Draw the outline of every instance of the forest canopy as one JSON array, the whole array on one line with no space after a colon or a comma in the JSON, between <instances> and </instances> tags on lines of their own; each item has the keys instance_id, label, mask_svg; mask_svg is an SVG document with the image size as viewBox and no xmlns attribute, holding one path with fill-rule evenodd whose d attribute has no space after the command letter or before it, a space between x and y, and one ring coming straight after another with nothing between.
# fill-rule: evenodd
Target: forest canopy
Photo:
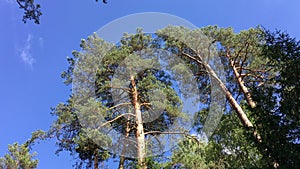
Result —
<instances>
[{"instance_id":1,"label":"forest canopy","mask_svg":"<svg viewBox=\"0 0 300 169\"><path fill-rule=\"evenodd\" d=\"M51 113L56 119L47 132L35 132L30 140L22 145L14 144L9 146L9 153L0 160L0 168L9 169L11 165L20 168L36 168L37 162L30 153L33 143L39 140L54 139L57 145L57 153L67 151L76 159L76 168L91 168L96 169L109 164L105 163L111 158L119 162L119 168L264 168L298 168L300 164L299 140L300 128L300 73L300 42L285 32L278 31L272 32L261 27L251 28L237 33L231 28L221 28L217 26L209 26L193 30L182 27L170 26L149 35L139 28L135 34L124 34L117 45L108 43L95 34L81 41L81 50L73 51L73 56L68 57L69 67L61 75L66 85L76 84L68 100L53 107ZM195 102L200 105L188 115L184 107L186 99L195 97L195 93L199 94ZM172 66L166 71L163 60L166 55ZM189 80L195 81L195 88ZM152 56L160 56L154 60ZM116 132L120 137L110 131ZM173 148L164 149L169 146Z\"/></svg>"}]
</instances>

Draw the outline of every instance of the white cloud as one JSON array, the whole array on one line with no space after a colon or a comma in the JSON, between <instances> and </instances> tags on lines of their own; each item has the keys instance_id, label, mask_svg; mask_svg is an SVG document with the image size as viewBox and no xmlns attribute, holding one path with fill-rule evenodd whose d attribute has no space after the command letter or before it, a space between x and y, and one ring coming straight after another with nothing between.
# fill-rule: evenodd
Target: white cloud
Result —
<instances>
[{"instance_id":1,"label":"white cloud","mask_svg":"<svg viewBox=\"0 0 300 169\"><path fill-rule=\"evenodd\" d=\"M35 63L35 59L33 57L31 53L31 47L32 39L32 35L30 34L28 34L26 41L23 47L22 49L21 47L21 52L20 56L23 62L28 65L32 68L33 63Z\"/></svg>"}]
</instances>

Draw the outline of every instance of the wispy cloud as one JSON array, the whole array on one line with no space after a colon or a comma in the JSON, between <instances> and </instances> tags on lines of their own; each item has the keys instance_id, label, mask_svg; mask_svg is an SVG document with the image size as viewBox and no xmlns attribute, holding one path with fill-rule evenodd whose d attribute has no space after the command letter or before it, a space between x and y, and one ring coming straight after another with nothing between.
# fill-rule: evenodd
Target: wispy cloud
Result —
<instances>
[{"instance_id":1,"label":"wispy cloud","mask_svg":"<svg viewBox=\"0 0 300 169\"><path fill-rule=\"evenodd\" d=\"M39 37L38 40L39 45L42 49L44 46L44 38L43 37Z\"/></svg>"},{"instance_id":2,"label":"wispy cloud","mask_svg":"<svg viewBox=\"0 0 300 169\"><path fill-rule=\"evenodd\" d=\"M26 41L23 47L22 49L21 47L21 51L20 56L23 62L28 65L32 68L33 64L34 62L35 64L35 59L33 57L31 53L31 47L32 39L32 35L30 34L28 34Z\"/></svg>"}]
</instances>

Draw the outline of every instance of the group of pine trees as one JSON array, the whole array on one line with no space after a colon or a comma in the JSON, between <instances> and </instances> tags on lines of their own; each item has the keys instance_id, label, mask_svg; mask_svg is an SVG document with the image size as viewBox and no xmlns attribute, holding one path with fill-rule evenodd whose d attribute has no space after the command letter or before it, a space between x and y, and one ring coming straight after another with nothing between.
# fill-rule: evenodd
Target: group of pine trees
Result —
<instances>
[{"instance_id":1,"label":"group of pine trees","mask_svg":"<svg viewBox=\"0 0 300 169\"><path fill-rule=\"evenodd\" d=\"M73 57L68 58L69 68L61 74L67 85L76 83L71 96L65 103L61 103L52 109L52 115L57 118L47 132L40 131L33 133L33 137L23 145L14 144L9 146L9 152L0 160L0 168L7 169L19 168L26 169L37 167L38 162L30 152L32 145L35 141L48 138L56 140L58 152L69 151L76 161L76 168L90 168L97 169L110 164L104 163L109 159L119 160L119 169L126 168L184 168L189 169L204 168L285 168L300 168L300 146L299 142L300 126L300 42L290 36L285 32L272 32L260 27L250 29L235 33L232 28L220 28L216 26L212 26L191 30L181 27L170 26L151 34L146 34L139 28L135 34L125 34L117 45L109 44L95 34L80 42L81 51L73 51ZM194 79L197 83L197 90L202 91L198 102L202 104L192 117L186 117L183 108L184 95L189 95L188 91L179 91L178 86L169 72L162 69L154 69L156 63L148 59L148 55L157 55L156 50L162 50L172 53L172 57L180 58L184 65L176 67L179 71L184 67L191 71ZM222 116L213 130L205 130L205 123L211 122L208 118L209 113L215 110L217 105L210 106L217 96L213 91L213 86L224 98L225 105L222 109ZM189 131L182 130L178 122L190 118L192 130L199 135L204 133L210 137L206 141L195 136ZM166 151L163 147L168 146L169 137L180 138L177 145ZM109 134L112 130L120 134L122 138ZM163 107L158 115L154 114L157 107ZM127 82L115 80L116 74ZM155 115L155 119L145 120ZM221 64L217 65L215 60L219 60ZM156 49L149 52L149 48ZM91 89L92 93L85 89ZM85 66L81 67L84 61ZM94 65L90 67L85 65Z\"/></svg>"}]
</instances>

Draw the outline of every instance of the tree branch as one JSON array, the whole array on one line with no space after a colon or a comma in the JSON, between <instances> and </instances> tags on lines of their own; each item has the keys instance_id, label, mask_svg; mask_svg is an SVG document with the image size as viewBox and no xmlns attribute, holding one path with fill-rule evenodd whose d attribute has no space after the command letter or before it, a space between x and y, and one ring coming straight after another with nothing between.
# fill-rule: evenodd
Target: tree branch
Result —
<instances>
[{"instance_id":1,"label":"tree branch","mask_svg":"<svg viewBox=\"0 0 300 169\"><path fill-rule=\"evenodd\" d=\"M202 64L202 61L200 61L192 56L186 53L182 52L183 55L195 61L199 64Z\"/></svg>"},{"instance_id":2,"label":"tree branch","mask_svg":"<svg viewBox=\"0 0 300 169\"><path fill-rule=\"evenodd\" d=\"M108 110L111 110L120 106L129 105L133 103L127 102L125 103L121 103L109 108Z\"/></svg>"},{"instance_id":3,"label":"tree branch","mask_svg":"<svg viewBox=\"0 0 300 169\"><path fill-rule=\"evenodd\" d=\"M130 115L135 117L135 115L131 113L126 113L122 114L113 119L106 122L102 124L102 125L98 127L99 130L101 126L102 127L117 120L118 119L126 115Z\"/></svg>"}]
</instances>

